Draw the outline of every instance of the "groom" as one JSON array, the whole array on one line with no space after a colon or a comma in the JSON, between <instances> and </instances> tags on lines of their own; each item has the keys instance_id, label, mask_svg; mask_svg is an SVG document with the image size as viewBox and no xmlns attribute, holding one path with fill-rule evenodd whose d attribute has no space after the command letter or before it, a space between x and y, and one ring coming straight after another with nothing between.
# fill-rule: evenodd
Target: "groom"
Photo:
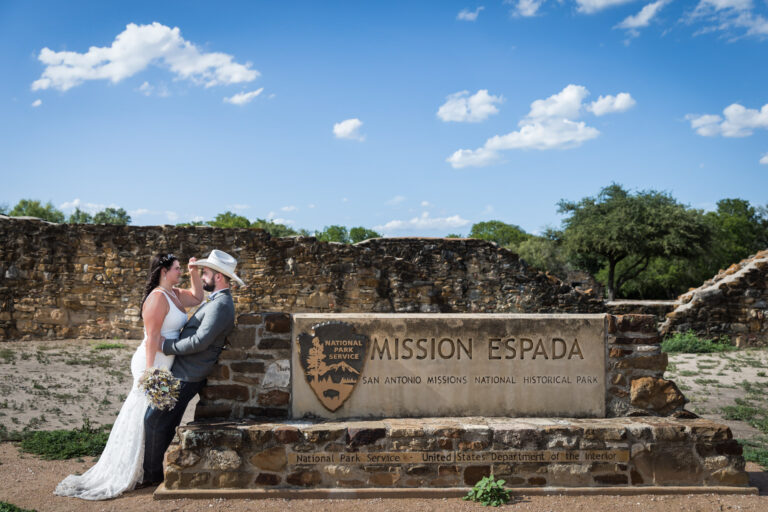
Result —
<instances>
[{"instance_id":1,"label":"groom","mask_svg":"<svg viewBox=\"0 0 768 512\"><path fill-rule=\"evenodd\" d=\"M234 272L237 262L231 255L218 250L212 250L208 257L189 264L203 267L201 276L204 291L212 292L205 303L199 307L182 329L178 340L163 340L162 351L167 355L177 355L170 372L182 381L177 404L170 412L148 407L144 420L145 438L144 469L143 479L139 487L156 485L163 481L163 458L189 402L205 386L205 380L216 362L223 348L227 336L234 327L235 311L230 289L230 281L235 280L241 287L246 285Z\"/></svg>"}]
</instances>

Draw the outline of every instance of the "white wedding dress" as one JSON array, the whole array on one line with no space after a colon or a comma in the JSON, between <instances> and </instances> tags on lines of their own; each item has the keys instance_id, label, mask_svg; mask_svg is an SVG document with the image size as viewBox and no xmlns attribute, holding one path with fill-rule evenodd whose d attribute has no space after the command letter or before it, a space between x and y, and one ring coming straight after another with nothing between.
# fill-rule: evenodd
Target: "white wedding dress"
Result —
<instances>
[{"instance_id":1,"label":"white wedding dress","mask_svg":"<svg viewBox=\"0 0 768 512\"><path fill-rule=\"evenodd\" d=\"M131 359L132 387L114 423L106 445L97 463L82 475L70 475L57 485L53 494L91 500L104 500L116 497L126 491L132 490L143 477L144 440L144 417L149 402L142 391L138 389L138 380L146 368L145 348L146 332L144 339ZM187 320L186 314L176 307L170 298L161 291L165 295L170 307L161 328L161 335L167 339L177 339L181 328ZM173 363L174 357L158 352L155 357L154 367L170 369Z\"/></svg>"}]
</instances>

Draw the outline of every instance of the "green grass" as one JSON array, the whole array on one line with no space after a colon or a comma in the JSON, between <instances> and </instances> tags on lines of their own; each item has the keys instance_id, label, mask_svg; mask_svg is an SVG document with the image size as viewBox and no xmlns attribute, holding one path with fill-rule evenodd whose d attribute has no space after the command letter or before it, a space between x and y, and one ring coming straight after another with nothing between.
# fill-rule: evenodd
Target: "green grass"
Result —
<instances>
[{"instance_id":1,"label":"green grass","mask_svg":"<svg viewBox=\"0 0 768 512\"><path fill-rule=\"evenodd\" d=\"M20 447L22 451L38 455L47 460L57 460L68 459L86 456L99 456L103 450L109 435L105 428L92 428L87 418L79 429L69 430L39 431L27 432L23 434Z\"/></svg>"},{"instance_id":2,"label":"green grass","mask_svg":"<svg viewBox=\"0 0 768 512\"><path fill-rule=\"evenodd\" d=\"M768 470L768 438L763 437L747 440L738 440L743 449L743 455L746 461L753 462L759 465L764 469Z\"/></svg>"},{"instance_id":3,"label":"green grass","mask_svg":"<svg viewBox=\"0 0 768 512\"><path fill-rule=\"evenodd\" d=\"M112 342L100 342L93 346L91 350L103 350L118 349L122 349L126 348L126 345L122 343Z\"/></svg>"},{"instance_id":4,"label":"green grass","mask_svg":"<svg viewBox=\"0 0 768 512\"><path fill-rule=\"evenodd\" d=\"M679 372L680 377L681 376L688 377L697 375L700 373L696 371L687 370L683 370Z\"/></svg>"},{"instance_id":5,"label":"green grass","mask_svg":"<svg viewBox=\"0 0 768 512\"><path fill-rule=\"evenodd\" d=\"M36 512L35 510L29 509L25 509L4 501L0 501L0 512Z\"/></svg>"},{"instance_id":6,"label":"green grass","mask_svg":"<svg viewBox=\"0 0 768 512\"><path fill-rule=\"evenodd\" d=\"M726 335L715 341L701 338L696 335L694 331L690 330L685 333L676 333L666 339L662 343L662 351L669 353L688 353L692 354L709 353L716 353L736 350L736 347L731 345L730 340Z\"/></svg>"},{"instance_id":7,"label":"green grass","mask_svg":"<svg viewBox=\"0 0 768 512\"><path fill-rule=\"evenodd\" d=\"M9 363L14 363L15 361L15 356L14 352L10 349L4 348L5 349L0 349L0 359L2 359L4 363L8 364Z\"/></svg>"}]
</instances>

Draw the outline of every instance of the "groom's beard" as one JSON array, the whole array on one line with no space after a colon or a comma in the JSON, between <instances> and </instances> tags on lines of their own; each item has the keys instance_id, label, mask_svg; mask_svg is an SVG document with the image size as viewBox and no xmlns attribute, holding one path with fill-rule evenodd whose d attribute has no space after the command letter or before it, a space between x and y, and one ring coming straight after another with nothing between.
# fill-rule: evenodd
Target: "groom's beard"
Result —
<instances>
[{"instance_id":1,"label":"groom's beard","mask_svg":"<svg viewBox=\"0 0 768 512\"><path fill-rule=\"evenodd\" d=\"M211 282L209 283L204 281L203 284L203 290L207 292L211 292L214 291L215 287L215 283Z\"/></svg>"}]
</instances>

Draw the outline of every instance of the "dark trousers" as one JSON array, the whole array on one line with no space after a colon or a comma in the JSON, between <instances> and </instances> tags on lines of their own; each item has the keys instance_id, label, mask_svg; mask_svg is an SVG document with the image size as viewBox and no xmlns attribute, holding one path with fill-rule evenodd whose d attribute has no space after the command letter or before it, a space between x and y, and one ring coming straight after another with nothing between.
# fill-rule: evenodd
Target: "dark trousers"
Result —
<instances>
[{"instance_id":1,"label":"dark trousers","mask_svg":"<svg viewBox=\"0 0 768 512\"><path fill-rule=\"evenodd\" d=\"M189 402L205 385L205 381L195 382L182 381L178 400L174 408L168 411L161 410L148 406L144 419L145 439L145 449L143 465L144 474L143 482L155 482L162 481L164 477L163 470L163 461L165 452L174 437L176 428L180 423Z\"/></svg>"}]
</instances>

